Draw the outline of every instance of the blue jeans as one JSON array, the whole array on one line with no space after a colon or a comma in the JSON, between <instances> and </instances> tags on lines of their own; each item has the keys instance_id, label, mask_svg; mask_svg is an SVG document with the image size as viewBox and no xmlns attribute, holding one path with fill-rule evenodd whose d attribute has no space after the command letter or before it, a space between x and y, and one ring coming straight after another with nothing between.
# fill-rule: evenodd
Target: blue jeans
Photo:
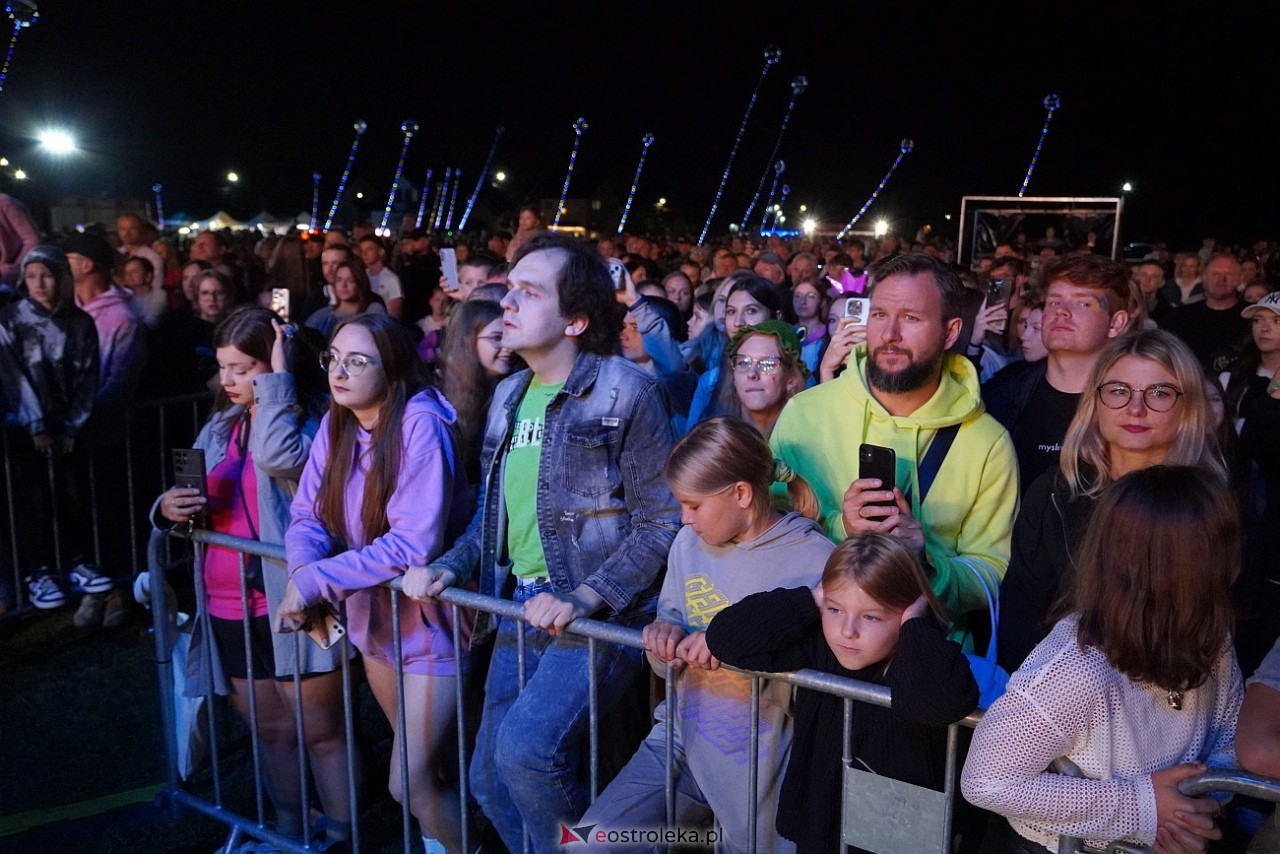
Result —
<instances>
[{"instance_id":1,"label":"blue jeans","mask_svg":"<svg viewBox=\"0 0 1280 854\"><path fill-rule=\"evenodd\" d=\"M589 770L582 760L589 742L588 639L568 634L557 639L522 622L501 618L485 688L485 703L470 772L471 786L477 800L511 852L523 851L523 831L527 825L533 852L561 852L559 822L573 826L590 805ZM641 671L642 650L600 642L595 645L599 711L606 712L630 686ZM525 685L522 692L518 684L517 632L525 635ZM514 598L519 603L552 588L549 584L517 588Z\"/></svg>"}]
</instances>

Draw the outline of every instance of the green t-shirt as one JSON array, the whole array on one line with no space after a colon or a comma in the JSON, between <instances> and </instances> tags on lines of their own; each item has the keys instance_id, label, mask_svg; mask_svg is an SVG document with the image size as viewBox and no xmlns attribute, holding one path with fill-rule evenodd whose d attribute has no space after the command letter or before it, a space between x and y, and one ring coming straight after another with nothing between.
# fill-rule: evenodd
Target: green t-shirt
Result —
<instances>
[{"instance_id":1,"label":"green t-shirt","mask_svg":"<svg viewBox=\"0 0 1280 854\"><path fill-rule=\"evenodd\" d=\"M508 541L513 574L519 577L538 577L547 575L546 560L539 533L537 515L537 487L546 407L565 384L543 385L534 378L521 400L506 460L503 488L508 522Z\"/></svg>"}]
</instances>

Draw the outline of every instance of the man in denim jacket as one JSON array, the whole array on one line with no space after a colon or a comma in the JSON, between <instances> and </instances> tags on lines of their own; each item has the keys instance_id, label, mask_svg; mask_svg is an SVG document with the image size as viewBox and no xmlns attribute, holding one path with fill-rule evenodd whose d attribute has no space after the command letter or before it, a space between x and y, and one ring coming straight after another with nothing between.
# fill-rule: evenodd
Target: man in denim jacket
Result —
<instances>
[{"instance_id":1,"label":"man in denim jacket","mask_svg":"<svg viewBox=\"0 0 1280 854\"><path fill-rule=\"evenodd\" d=\"M504 305L503 346L521 355L531 368L500 383L489 412L482 454L484 478L478 511L461 539L427 569L411 569L403 581L406 594L422 598L478 576L480 592L522 602L526 624L500 618L471 774L474 794L510 849L521 850L523 829L527 825L534 851L557 851L560 839L559 821L572 822L585 811L591 796L578 768L588 724L589 660L586 639L563 633L568 623L583 615L635 627L651 621L667 553L679 526L680 509L661 473L671 442L670 414L661 386L630 363L614 355L623 315L605 264L589 246L556 234L531 239L510 272ZM641 671L641 650L601 643L594 655L599 707L606 711ZM517 683L517 635L525 634L525 685L522 693ZM492 633L489 615L481 613L472 642Z\"/></svg>"}]
</instances>

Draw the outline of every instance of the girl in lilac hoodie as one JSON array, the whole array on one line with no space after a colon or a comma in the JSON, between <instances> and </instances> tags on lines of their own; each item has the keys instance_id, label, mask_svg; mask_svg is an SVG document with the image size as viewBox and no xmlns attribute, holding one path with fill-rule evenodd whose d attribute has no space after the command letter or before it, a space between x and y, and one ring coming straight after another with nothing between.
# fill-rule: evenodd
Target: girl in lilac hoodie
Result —
<instances>
[{"instance_id":1,"label":"girl in lilac hoodie","mask_svg":"<svg viewBox=\"0 0 1280 854\"><path fill-rule=\"evenodd\" d=\"M400 762L391 762L390 792L400 802L406 797L426 836L458 851L461 833L458 791L440 775L441 747L453 730L458 678L464 666L453 646L451 617L446 604L397 598L401 629L407 732L397 729L396 672L390 591L380 584L401 576L408 566L424 566L441 554L467 519L466 483L457 458L453 409L435 389L428 386L408 332L385 315L360 315L338 326L321 360L327 371L333 401L316 437L292 507L292 521L284 539L291 581L277 613L277 631L297 630L308 620L307 610L321 602L345 602L350 637L363 655L369 684L394 730L397 755L403 739L409 759L409 781L400 780Z\"/></svg>"}]
</instances>

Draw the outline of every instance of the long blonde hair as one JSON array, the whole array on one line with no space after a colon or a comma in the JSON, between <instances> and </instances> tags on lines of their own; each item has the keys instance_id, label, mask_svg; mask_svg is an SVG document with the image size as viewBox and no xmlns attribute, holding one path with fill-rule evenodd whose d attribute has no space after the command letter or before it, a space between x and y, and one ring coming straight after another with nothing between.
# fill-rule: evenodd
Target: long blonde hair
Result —
<instances>
[{"instance_id":1,"label":"long blonde hair","mask_svg":"<svg viewBox=\"0 0 1280 854\"><path fill-rule=\"evenodd\" d=\"M753 490L751 511L753 523L770 511L769 489L774 482L785 481L792 506L809 519L818 519L819 507L817 497L807 481L774 458L771 450L757 429L740 420L721 416L701 422L675 444L666 460L663 474L672 488L696 495L713 495L741 482L747 483Z\"/></svg>"},{"instance_id":2,"label":"long blonde hair","mask_svg":"<svg viewBox=\"0 0 1280 854\"><path fill-rule=\"evenodd\" d=\"M1185 344L1169 332L1157 329L1131 331L1112 341L1100 354L1090 374L1073 419L1062 443L1060 466L1074 496L1098 497L1112 482L1109 450L1097 425L1098 396L1096 390L1112 367L1123 357L1133 355L1155 362L1174 375L1182 396L1176 439L1163 464L1199 466L1226 483L1227 475L1225 463L1210 436L1210 418L1204 384L1204 375L1194 355ZM1083 467L1090 467L1097 473L1089 481Z\"/></svg>"}]
</instances>

